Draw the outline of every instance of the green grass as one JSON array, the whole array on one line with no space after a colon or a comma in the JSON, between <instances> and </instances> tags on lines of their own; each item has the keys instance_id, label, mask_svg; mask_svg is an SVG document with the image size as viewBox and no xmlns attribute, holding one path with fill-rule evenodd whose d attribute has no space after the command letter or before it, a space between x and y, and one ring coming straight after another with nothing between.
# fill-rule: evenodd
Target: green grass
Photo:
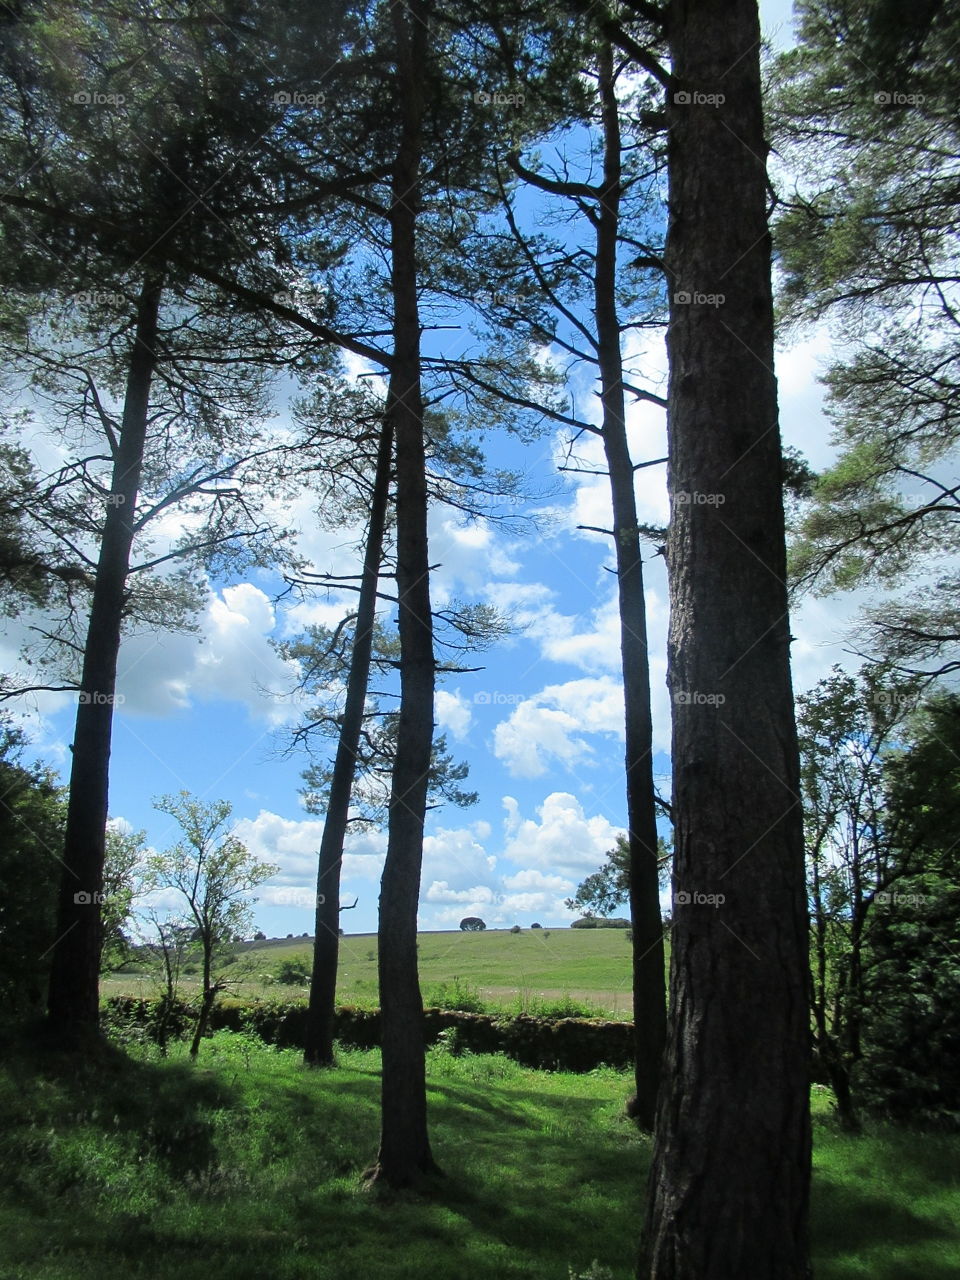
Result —
<instances>
[{"instance_id":1,"label":"green grass","mask_svg":"<svg viewBox=\"0 0 960 1280\"><path fill-rule=\"evenodd\" d=\"M428 1054L430 1121L435 1153L446 1174L424 1194L374 1195L360 1191L359 1174L376 1152L380 1063L376 1053L346 1053L333 1073L307 1072L295 1052L270 1050L251 1037L220 1033L205 1045L196 1068L179 1055L163 1064L148 1049L131 1059L118 1052L88 1071L29 1052L0 1061L0 1160L6 1176L0 1192L0 1280L111 1280L125 1276L164 1280L357 1280L555 1278L584 1274L594 1258L617 1280L632 1276L650 1144L621 1116L629 1078L608 1068L585 1076L533 1072L498 1056L456 1058L439 1048ZM945 1280L960 1273L959 1136L916 1135L880 1125L852 1140L836 1131L825 1092L817 1089L813 1242L817 1280Z\"/></svg>"},{"instance_id":2,"label":"green grass","mask_svg":"<svg viewBox=\"0 0 960 1280\"><path fill-rule=\"evenodd\" d=\"M534 1013L568 999L575 1009L620 1017L631 1017L630 947L623 930L607 929L590 930L549 929L525 930L515 936L504 930L488 930L482 933L438 932L419 935L420 977L426 1003L442 983L450 987L456 979L477 992L485 1008ZM229 972L240 976L251 966L259 967L259 975L251 973L238 982L237 995L306 995L306 988L276 983L282 962L301 959L309 966L312 958L311 940L296 938L244 945ZM341 940L338 998L341 1003L375 1006L378 1002L376 935L348 935ZM131 973L105 976L101 984L102 994L149 994L155 989L150 980ZM196 989L196 980L188 976L182 983L186 995Z\"/></svg>"}]
</instances>

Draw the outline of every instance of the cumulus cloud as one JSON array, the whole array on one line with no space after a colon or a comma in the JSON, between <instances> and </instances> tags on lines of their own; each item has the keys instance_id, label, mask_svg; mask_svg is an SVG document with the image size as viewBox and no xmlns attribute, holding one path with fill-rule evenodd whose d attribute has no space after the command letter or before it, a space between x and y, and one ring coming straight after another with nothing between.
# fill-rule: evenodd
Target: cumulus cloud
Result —
<instances>
[{"instance_id":1,"label":"cumulus cloud","mask_svg":"<svg viewBox=\"0 0 960 1280\"><path fill-rule=\"evenodd\" d=\"M435 717L440 732L447 731L457 740L465 739L469 731L472 719L471 706L458 690L453 692L439 689L435 695Z\"/></svg>"},{"instance_id":2,"label":"cumulus cloud","mask_svg":"<svg viewBox=\"0 0 960 1280\"><path fill-rule=\"evenodd\" d=\"M198 624L198 634L140 632L126 638L121 648L118 683L124 713L167 715L190 708L195 701L223 700L243 703L252 716L275 726L289 722L300 714L288 697L298 675L297 665L282 658L269 643L277 622L274 607L266 593L247 581L211 593Z\"/></svg>"},{"instance_id":3,"label":"cumulus cloud","mask_svg":"<svg viewBox=\"0 0 960 1280\"><path fill-rule=\"evenodd\" d=\"M482 822L459 828L440 828L424 838L424 846L422 883L428 885L441 881L449 890L463 891L484 881L491 881L497 865L497 858L488 852L486 845L491 830L487 823Z\"/></svg>"},{"instance_id":4,"label":"cumulus cloud","mask_svg":"<svg viewBox=\"0 0 960 1280\"><path fill-rule=\"evenodd\" d=\"M543 776L550 764L558 762L569 768L584 764L594 755L594 748L583 735L597 733L623 738L624 728L623 691L620 682L610 677L587 678L549 686L531 698L521 701L506 720L499 722L494 733L494 752L514 775L524 777Z\"/></svg>"},{"instance_id":5,"label":"cumulus cloud","mask_svg":"<svg viewBox=\"0 0 960 1280\"><path fill-rule=\"evenodd\" d=\"M476 598L483 595L492 581L518 572L521 566L514 556L512 544L485 521L464 522L452 516L441 508L436 508L431 512L429 533L431 560L437 567L431 578L431 588L436 603L442 606L459 593Z\"/></svg>"},{"instance_id":6,"label":"cumulus cloud","mask_svg":"<svg viewBox=\"0 0 960 1280\"><path fill-rule=\"evenodd\" d=\"M505 891L501 901L502 912L506 915L539 914L554 918L559 917L564 918L566 914L565 900L575 892L576 884L574 880L555 874L545 874L536 869L527 869L510 876L504 877L503 883Z\"/></svg>"},{"instance_id":7,"label":"cumulus cloud","mask_svg":"<svg viewBox=\"0 0 960 1280\"><path fill-rule=\"evenodd\" d=\"M618 829L603 815L587 816L580 801L569 792L553 792L537 807L537 819L522 818L516 801L511 797L503 798L506 811L504 857L527 869L543 868L553 875L565 873L579 881L584 875L600 866L608 850L614 846Z\"/></svg>"},{"instance_id":8,"label":"cumulus cloud","mask_svg":"<svg viewBox=\"0 0 960 1280\"><path fill-rule=\"evenodd\" d=\"M264 904L297 907L313 906L316 887L318 853L324 822L318 818L289 819L263 808L254 819L239 819L232 832L260 859L278 866L279 872L257 892ZM342 880L379 881L386 848L385 833L374 831L353 835L348 833L342 865Z\"/></svg>"}]
</instances>

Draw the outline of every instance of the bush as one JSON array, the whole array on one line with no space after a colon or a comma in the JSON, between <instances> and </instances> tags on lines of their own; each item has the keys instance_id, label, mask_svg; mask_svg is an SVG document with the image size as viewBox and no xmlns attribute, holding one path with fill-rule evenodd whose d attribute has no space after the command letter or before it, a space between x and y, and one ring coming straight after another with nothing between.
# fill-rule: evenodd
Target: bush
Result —
<instances>
[{"instance_id":1,"label":"bush","mask_svg":"<svg viewBox=\"0 0 960 1280\"><path fill-rule=\"evenodd\" d=\"M311 971L303 959L287 959L282 962L277 975L279 982L289 985L304 985L310 982L311 976Z\"/></svg>"},{"instance_id":2,"label":"bush","mask_svg":"<svg viewBox=\"0 0 960 1280\"><path fill-rule=\"evenodd\" d=\"M425 997L425 1004L431 1007L480 1013L486 1010L478 988L462 981L458 976L453 976L452 985L442 982Z\"/></svg>"},{"instance_id":3,"label":"bush","mask_svg":"<svg viewBox=\"0 0 960 1280\"><path fill-rule=\"evenodd\" d=\"M460 921L459 927L461 931L482 931L486 929L486 925L484 921L477 917L466 917Z\"/></svg>"},{"instance_id":4,"label":"bush","mask_svg":"<svg viewBox=\"0 0 960 1280\"><path fill-rule=\"evenodd\" d=\"M537 922L533 922L530 926L531 929L542 929L542 926Z\"/></svg>"},{"instance_id":5,"label":"bush","mask_svg":"<svg viewBox=\"0 0 960 1280\"><path fill-rule=\"evenodd\" d=\"M519 925L515 925L508 931L512 934L518 934L521 932L521 928Z\"/></svg>"},{"instance_id":6,"label":"bush","mask_svg":"<svg viewBox=\"0 0 960 1280\"><path fill-rule=\"evenodd\" d=\"M598 927L598 919L592 916L587 916L572 922L570 927L575 929L579 928L584 929L589 928L593 929Z\"/></svg>"}]
</instances>

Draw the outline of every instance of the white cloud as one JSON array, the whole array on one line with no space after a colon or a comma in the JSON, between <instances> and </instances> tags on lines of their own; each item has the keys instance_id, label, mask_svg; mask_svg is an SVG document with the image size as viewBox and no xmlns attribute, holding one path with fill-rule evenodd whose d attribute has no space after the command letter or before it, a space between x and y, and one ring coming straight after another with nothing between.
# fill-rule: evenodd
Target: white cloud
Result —
<instances>
[{"instance_id":1,"label":"white cloud","mask_svg":"<svg viewBox=\"0 0 960 1280\"><path fill-rule=\"evenodd\" d=\"M497 725L494 734L494 754L504 762L512 774L523 777L543 776L551 762L558 762L569 768L585 763L594 755L594 748L583 735L600 733L622 738L624 733L623 689L619 680L606 676L576 680L546 687L539 693L520 702L507 719Z\"/></svg>"},{"instance_id":2,"label":"white cloud","mask_svg":"<svg viewBox=\"0 0 960 1280\"><path fill-rule=\"evenodd\" d=\"M510 798L504 798L507 811L505 857L523 868L544 868L554 875L565 872L578 879L601 865L608 850L614 846L619 830L601 815L587 816L579 800L567 792L552 792L537 809L538 819L522 819ZM516 884L517 888L533 887L533 881Z\"/></svg>"},{"instance_id":3,"label":"white cloud","mask_svg":"<svg viewBox=\"0 0 960 1280\"><path fill-rule=\"evenodd\" d=\"M123 712L163 716L191 707L194 700L207 701L219 699L244 704L251 715L276 726L288 722L300 714L288 698L298 675L297 665L283 659L269 643L276 624L275 610L268 596L252 583L240 583L211 594L198 624L199 634L140 632L127 637L121 647L118 682Z\"/></svg>"},{"instance_id":4,"label":"white cloud","mask_svg":"<svg viewBox=\"0 0 960 1280\"><path fill-rule=\"evenodd\" d=\"M503 883L505 890L500 906L502 915L507 917L525 914L565 918L567 911L564 900L575 892L576 884L574 880L555 874L545 874L535 869L526 869L514 875L505 877Z\"/></svg>"},{"instance_id":5,"label":"white cloud","mask_svg":"<svg viewBox=\"0 0 960 1280\"><path fill-rule=\"evenodd\" d=\"M256 818L238 820L232 832L260 859L278 866L280 870L258 893L263 902L291 906L312 905L316 882L319 850L324 821L319 818L289 819L268 810L261 810ZM374 831L355 835L348 834L342 866L342 880L359 879L369 881L379 880L386 848L385 833ZM303 901L295 900L291 890L301 890L305 896Z\"/></svg>"},{"instance_id":6,"label":"white cloud","mask_svg":"<svg viewBox=\"0 0 960 1280\"><path fill-rule=\"evenodd\" d=\"M458 690L454 691L438 690L435 695L435 716L438 727L441 731L448 731L458 741L467 737L472 719L472 711L470 705Z\"/></svg>"},{"instance_id":7,"label":"white cloud","mask_svg":"<svg viewBox=\"0 0 960 1280\"><path fill-rule=\"evenodd\" d=\"M451 516L448 509L435 507L431 510L429 530L431 562L437 567L431 577L431 588L434 604L442 607L460 593L475 599L484 595L493 580L518 573L521 566L513 556L511 543L490 524L483 521L465 521Z\"/></svg>"},{"instance_id":8,"label":"white cloud","mask_svg":"<svg viewBox=\"0 0 960 1280\"><path fill-rule=\"evenodd\" d=\"M441 882L451 890L462 891L493 877L497 864L496 857L488 853L485 844L490 834L489 823L477 823L468 827L454 828L440 828L424 838L422 884Z\"/></svg>"}]
</instances>

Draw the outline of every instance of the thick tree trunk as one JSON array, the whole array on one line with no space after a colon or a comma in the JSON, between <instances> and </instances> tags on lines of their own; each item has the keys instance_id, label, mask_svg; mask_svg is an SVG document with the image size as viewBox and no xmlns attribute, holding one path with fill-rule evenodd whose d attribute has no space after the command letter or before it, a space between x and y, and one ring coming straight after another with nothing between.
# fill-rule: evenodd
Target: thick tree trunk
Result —
<instances>
[{"instance_id":1,"label":"thick tree trunk","mask_svg":"<svg viewBox=\"0 0 960 1280\"><path fill-rule=\"evenodd\" d=\"M368 686L379 577L388 502L393 436L391 419L386 416L380 434L360 590L345 701L319 855L313 967L306 1027L304 1060L308 1065L330 1066L334 1065L334 1021L339 945L339 903L342 858Z\"/></svg>"},{"instance_id":2,"label":"thick tree trunk","mask_svg":"<svg viewBox=\"0 0 960 1280\"><path fill-rule=\"evenodd\" d=\"M666 1005L663 932L659 903L658 849L654 784L650 678L641 547L638 530L633 466L626 433L620 326L616 302L617 252L621 187L621 143L611 47L605 43L598 55L604 136L604 185L598 213L595 279L595 307L603 416L602 437L610 479L617 569L625 712L625 739L633 973L633 1001L636 1042L635 1074L636 1104L632 1114L641 1128L652 1130L666 1035Z\"/></svg>"},{"instance_id":3,"label":"thick tree trunk","mask_svg":"<svg viewBox=\"0 0 960 1280\"><path fill-rule=\"evenodd\" d=\"M419 0L393 0L391 7L396 37L399 91L403 120L401 142L394 170L390 221L394 318L394 343L387 411L394 428L396 447L396 511L401 687L400 715L389 811L388 847L381 885L378 951L382 1034L382 1119L378 1160L369 1178L398 1188L414 1184L423 1174L436 1171L427 1130L422 998L418 979L416 939L424 823L433 734L433 705L435 676L427 531L427 495L420 365L420 328L417 291L416 224L420 196L421 128L426 52L426 12Z\"/></svg>"},{"instance_id":4,"label":"thick tree trunk","mask_svg":"<svg viewBox=\"0 0 960 1280\"><path fill-rule=\"evenodd\" d=\"M111 744L117 664L135 518L147 428L149 392L156 361L156 337L162 285L158 278L148 278L140 294L134 343L128 371L122 419L95 580L84 653L74 739L57 920L57 940L53 954L48 996L48 1020L51 1031L62 1043L75 1044L99 1030L99 970L102 941L101 912Z\"/></svg>"},{"instance_id":5,"label":"thick tree trunk","mask_svg":"<svg viewBox=\"0 0 960 1280\"><path fill-rule=\"evenodd\" d=\"M671 289L669 423L671 522L668 551L671 595L669 682L674 704L673 757L676 840L670 1025L650 1184L648 1214L639 1275L664 1280L798 1280L807 1275L807 1228L810 1167L808 961L802 824L791 682L777 406L759 59L760 37L756 0L677 0L671 10L670 207L667 253Z\"/></svg>"}]
</instances>

